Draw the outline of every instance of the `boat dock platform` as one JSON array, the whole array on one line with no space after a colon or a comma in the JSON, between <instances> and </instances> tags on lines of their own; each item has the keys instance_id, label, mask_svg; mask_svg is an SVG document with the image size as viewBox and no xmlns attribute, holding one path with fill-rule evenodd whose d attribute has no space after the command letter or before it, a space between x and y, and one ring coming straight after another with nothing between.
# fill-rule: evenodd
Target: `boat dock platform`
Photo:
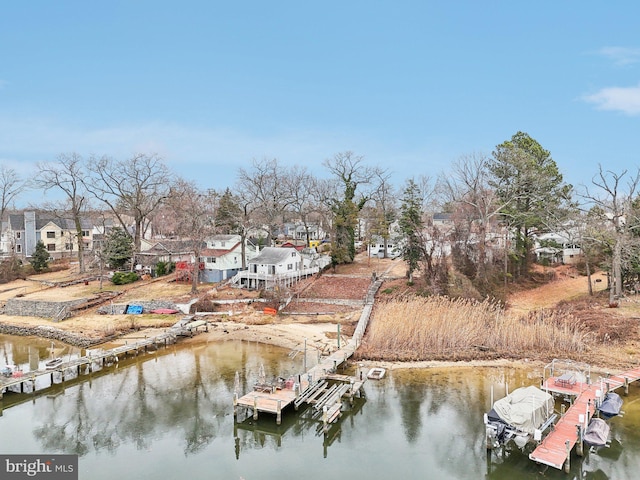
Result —
<instances>
[{"instance_id":1,"label":"boat dock platform","mask_svg":"<svg viewBox=\"0 0 640 480\"><path fill-rule=\"evenodd\" d=\"M592 384L588 376L582 382L574 373L566 372L558 376L552 375L542 381L542 389L549 393L571 399L571 406L566 410L547 436L542 441L529 456L532 461L559 469L563 469L568 473L570 469L570 458L572 450L576 446L576 453L581 457L584 453L582 437L595 411L597 403L608 392L623 387L627 395L629 384L640 379L640 366L619 374L602 378L597 383ZM553 367L550 363L551 369L553 373Z\"/></svg>"},{"instance_id":2,"label":"boat dock platform","mask_svg":"<svg viewBox=\"0 0 640 480\"><path fill-rule=\"evenodd\" d=\"M95 369L118 362L119 358L131 354L136 355L149 350L155 351L160 347L175 343L180 336L192 336L202 325L195 322L180 322L175 326L160 334L106 350L97 350L83 356L69 360L51 368L43 368L26 372L19 370L13 372L11 376L0 376L0 400L2 400L4 392L27 393L36 393L36 379L45 376L50 376L50 386L55 385L54 376L60 379L58 383L64 382L66 376L76 377L83 373L90 373Z\"/></svg>"},{"instance_id":3,"label":"boat dock platform","mask_svg":"<svg viewBox=\"0 0 640 480\"><path fill-rule=\"evenodd\" d=\"M254 390L242 396L236 391L233 398L234 419L238 422L241 408L252 410L253 418L257 419L260 412L276 414L276 423L280 426L282 411L290 405L294 405L296 409L303 404L313 405L314 409L321 411L325 427L340 418L342 397L352 398L360 393L366 380L366 376L354 377L336 374L338 368L349 360L360 344L366 329L373 306L375 292L379 289L382 279L375 279L369 288L362 313L352 337L343 347L340 343L340 336L338 336L338 349L306 372L291 379L283 385L265 384L263 378L254 386Z\"/></svg>"}]
</instances>

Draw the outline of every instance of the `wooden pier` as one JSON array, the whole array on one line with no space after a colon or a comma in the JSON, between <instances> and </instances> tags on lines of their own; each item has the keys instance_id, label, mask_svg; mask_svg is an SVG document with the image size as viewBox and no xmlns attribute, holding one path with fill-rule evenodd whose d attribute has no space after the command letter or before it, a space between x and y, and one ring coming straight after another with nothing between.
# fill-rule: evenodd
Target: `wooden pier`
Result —
<instances>
[{"instance_id":1,"label":"wooden pier","mask_svg":"<svg viewBox=\"0 0 640 480\"><path fill-rule=\"evenodd\" d=\"M624 386L624 394L628 394L629 384L640 379L640 366L617 375L602 377L598 383L591 384L588 377L586 382L578 381L569 372L559 376L551 376L543 381L542 389L550 393L571 398L572 404L555 425L551 431L529 456L532 461L559 469L563 469L568 473L570 469L570 458L572 450L576 446L576 453L581 457L584 452L582 437L595 411L597 402L608 392Z\"/></svg>"},{"instance_id":2,"label":"wooden pier","mask_svg":"<svg viewBox=\"0 0 640 480\"><path fill-rule=\"evenodd\" d=\"M367 376L353 377L336 374L337 370L353 355L360 344L365 332L373 306L373 297L383 281L377 278L369 288L362 313L352 337L344 346L340 346L340 336L338 336L338 350L323 359L316 365L303 374L297 376L290 380L288 385L281 386L259 383L254 386L254 390L240 397L238 392L234 393L233 403L234 417L237 423L241 407L246 410L251 409L253 418L257 419L260 412L275 414L277 425L282 422L282 411L292 404L297 408L303 404L312 405L317 411L322 412L322 416L325 427L339 419L341 412L342 397L352 398L360 393Z\"/></svg>"},{"instance_id":3,"label":"wooden pier","mask_svg":"<svg viewBox=\"0 0 640 480\"><path fill-rule=\"evenodd\" d=\"M45 376L51 376L51 386L55 385L54 378L54 373L61 377L61 382L65 381L66 374L76 377L83 373L91 373L96 367L101 368L108 364L117 363L120 357L131 354L137 355L150 349L157 350L159 346L165 346L175 343L179 336L192 336L202 324L195 325L195 322L188 322L172 328L158 335L122 345L111 349L91 352L87 355L72 359L53 368L44 368L27 372L15 371L11 377L0 376L0 400L2 400L4 392L27 393L36 393L36 379ZM30 386L25 388L25 384Z\"/></svg>"}]
</instances>

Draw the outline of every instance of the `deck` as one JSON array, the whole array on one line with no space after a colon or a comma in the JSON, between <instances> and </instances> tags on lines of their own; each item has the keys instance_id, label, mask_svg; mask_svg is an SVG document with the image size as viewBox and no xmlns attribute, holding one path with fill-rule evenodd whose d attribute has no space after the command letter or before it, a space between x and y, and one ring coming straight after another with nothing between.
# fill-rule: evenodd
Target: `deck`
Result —
<instances>
[{"instance_id":1,"label":"deck","mask_svg":"<svg viewBox=\"0 0 640 480\"><path fill-rule=\"evenodd\" d=\"M571 376L565 375L547 378L542 385L542 389L553 394L575 397L573 403L550 432L529 456L532 461L559 469L568 470L571 451L579 441L579 427L582 426L584 431L596 409L596 398L598 391L601 395L624 386L626 394L629 384L640 379L640 366L620 374L608 376L593 384L576 381Z\"/></svg>"}]
</instances>

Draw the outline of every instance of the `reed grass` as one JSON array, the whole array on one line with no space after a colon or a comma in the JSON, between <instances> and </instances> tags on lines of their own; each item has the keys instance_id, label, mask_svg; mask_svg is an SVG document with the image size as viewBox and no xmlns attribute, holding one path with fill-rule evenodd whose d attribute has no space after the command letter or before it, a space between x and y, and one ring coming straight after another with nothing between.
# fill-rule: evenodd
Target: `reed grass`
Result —
<instances>
[{"instance_id":1,"label":"reed grass","mask_svg":"<svg viewBox=\"0 0 640 480\"><path fill-rule=\"evenodd\" d=\"M488 351L511 357L529 355L542 352L551 355L578 353L586 350L589 333L572 317L566 315L562 316L552 311L540 311L523 317L507 314L499 304L489 301L478 302L466 299L451 299L447 297L415 297L402 300L396 300L378 305L365 339L363 353L373 358L424 360L435 358L455 358L461 352L480 351Z\"/></svg>"}]
</instances>

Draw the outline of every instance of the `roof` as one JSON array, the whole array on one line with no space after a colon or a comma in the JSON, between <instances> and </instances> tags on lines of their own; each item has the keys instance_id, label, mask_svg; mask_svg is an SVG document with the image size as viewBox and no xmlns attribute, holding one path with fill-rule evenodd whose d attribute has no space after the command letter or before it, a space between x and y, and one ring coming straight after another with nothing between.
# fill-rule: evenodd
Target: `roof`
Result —
<instances>
[{"instance_id":1,"label":"roof","mask_svg":"<svg viewBox=\"0 0 640 480\"><path fill-rule=\"evenodd\" d=\"M166 240L155 244L149 249L140 253L149 255L158 254L160 255L165 254L189 253L193 252L193 241L177 240ZM202 242L201 247L203 250L206 246L206 243Z\"/></svg>"},{"instance_id":2,"label":"roof","mask_svg":"<svg viewBox=\"0 0 640 480\"><path fill-rule=\"evenodd\" d=\"M250 264L268 264L273 265L282 263L291 258L293 253L297 254L297 250L293 248L271 247L265 247L258 256L249 261Z\"/></svg>"},{"instance_id":3,"label":"roof","mask_svg":"<svg viewBox=\"0 0 640 480\"><path fill-rule=\"evenodd\" d=\"M49 212L43 213L37 212L35 213L36 225L36 230L40 230L49 223L52 223L62 230L76 230L75 221L71 218L61 218L54 215ZM16 231L25 231L25 213L15 214L9 214L8 220L11 230ZM86 230L92 229L93 225L89 219L83 217L81 220L81 227Z\"/></svg>"},{"instance_id":4,"label":"roof","mask_svg":"<svg viewBox=\"0 0 640 480\"><path fill-rule=\"evenodd\" d=\"M207 248L203 249L200 253L201 256L216 257L221 257L237 249L241 244L237 243L230 248L226 249L222 249L218 248L218 249Z\"/></svg>"}]
</instances>

